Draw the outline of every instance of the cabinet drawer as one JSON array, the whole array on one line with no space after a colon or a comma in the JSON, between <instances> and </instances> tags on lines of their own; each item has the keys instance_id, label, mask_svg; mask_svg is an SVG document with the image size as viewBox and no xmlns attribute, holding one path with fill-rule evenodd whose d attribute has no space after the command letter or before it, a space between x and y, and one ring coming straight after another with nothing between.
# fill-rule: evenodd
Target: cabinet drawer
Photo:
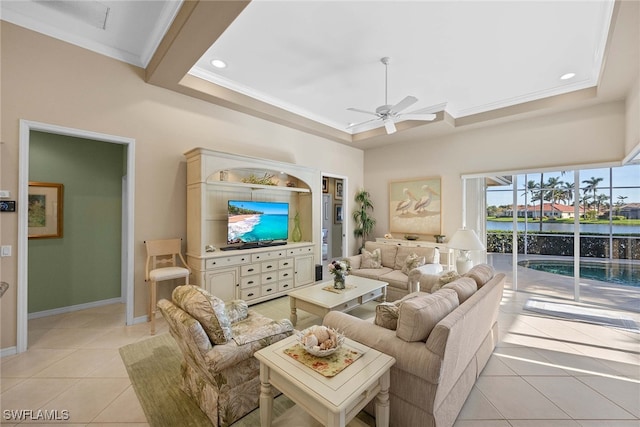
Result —
<instances>
[{"instance_id":1,"label":"cabinet drawer","mask_svg":"<svg viewBox=\"0 0 640 427\"><path fill-rule=\"evenodd\" d=\"M280 269L284 269L288 268L293 267L293 259L291 258L287 258L283 259L280 259L278 262L278 268Z\"/></svg>"},{"instance_id":2,"label":"cabinet drawer","mask_svg":"<svg viewBox=\"0 0 640 427\"><path fill-rule=\"evenodd\" d=\"M241 276L246 276L259 273L261 272L260 264L248 264L250 265L245 265L241 266L240 271Z\"/></svg>"},{"instance_id":3,"label":"cabinet drawer","mask_svg":"<svg viewBox=\"0 0 640 427\"><path fill-rule=\"evenodd\" d=\"M289 268L287 269L280 270L276 273L278 273L278 280L283 280L292 279L293 277L293 268Z\"/></svg>"},{"instance_id":4,"label":"cabinet drawer","mask_svg":"<svg viewBox=\"0 0 640 427\"><path fill-rule=\"evenodd\" d=\"M242 277L240 279L240 287L243 288L247 288L260 285L261 283L261 279L260 275L252 275L254 276L250 276Z\"/></svg>"},{"instance_id":5,"label":"cabinet drawer","mask_svg":"<svg viewBox=\"0 0 640 427\"><path fill-rule=\"evenodd\" d=\"M351 300L339 305L335 307L335 310L343 311L347 311L351 309L360 305L360 304L357 298L352 300Z\"/></svg>"},{"instance_id":6,"label":"cabinet drawer","mask_svg":"<svg viewBox=\"0 0 640 427\"><path fill-rule=\"evenodd\" d=\"M240 292L240 299L247 301L257 298L260 296L260 287L251 287L253 288L241 289Z\"/></svg>"},{"instance_id":7,"label":"cabinet drawer","mask_svg":"<svg viewBox=\"0 0 640 427\"><path fill-rule=\"evenodd\" d=\"M294 286L293 284L293 280L285 280L283 281L279 281L278 284L278 291L280 292L293 290Z\"/></svg>"},{"instance_id":8,"label":"cabinet drawer","mask_svg":"<svg viewBox=\"0 0 640 427\"><path fill-rule=\"evenodd\" d=\"M277 283L273 283L268 285L263 285L261 288L261 296L266 296L271 294L275 294L278 290L278 288Z\"/></svg>"},{"instance_id":9,"label":"cabinet drawer","mask_svg":"<svg viewBox=\"0 0 640 427\"><path fill-rule=\"evenodd\" d=\"M255 253L251 255L252 261L252 262L256 262L268 260L277 259L285 256L287 251L283 250L279 250L277 251L269 251L265 252Z\"/></svg>"},{"instance_id":10,"label":"cabinet drawer","mask_svg":"<svg viewBox=\"0 0 640 427\"><path fill-rule=\"evenodd\" d=\"M266 261L261 263L261 272L265 273L273 271L276 271L278 268L278 263L277 259L272 261Z\"/></svg>"},{"instance_id":11,"label":"cabinet drawer","mask_svg":"<svg viewBox=\"0 0 640 427\"><path fill-rule=\"evenodd\" d=\"M305 247L295 248L287 250L287 255L292 256L302 255L310 253L313 253L313 246L309 246Z\"/></svg>"},{"instance_id":12,"label":"cabinet drawer","mask_svg":"<svg viewBox=\"0 0 640 427\"><path fill-rule=\"evenodd\" d=\"M261 284L264 285L274 282L276 282L278 278L278 275L276 271L268 273L263 273L261 276Z\"/></svg>"},{"instance_id":13,"label":"cabinet drawer","mask_svg":"<svg viewBox=\"0 0 640 427\"><path fill-rule=\"evenodd\" d=\"M217 258L207 259L205 263L205 268L210 269L229 266L245 264L249 263L250 259L249 255L240 255L236 256L224 257Z\"/></svg>"},{"instance_id":14,"label":"cabinet drawer","mask_svg":"<svg viewBox=\"0 0 640 427\"><path fill-rule=\"evenodd\" d=\"M382 293L382 288L369 292L366 294L360 297L363 304L369 301L373 300L382 296L383 292Z\"/></svg>"}]
</instances>

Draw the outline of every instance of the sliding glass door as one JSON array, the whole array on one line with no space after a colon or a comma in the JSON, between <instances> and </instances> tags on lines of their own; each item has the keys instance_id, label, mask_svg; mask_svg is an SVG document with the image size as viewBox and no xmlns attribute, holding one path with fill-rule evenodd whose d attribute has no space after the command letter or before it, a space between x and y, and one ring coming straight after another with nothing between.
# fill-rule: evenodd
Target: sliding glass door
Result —
<instances>
[{"instance_id":1,"label":"sliding glass door","mask_svg":"<svg viewBox=\"0 0 640 427\"><path fill-rule=\"evenodd\" d=\"M486 214L485 218L488 259L497 269L512 274L513 287L524 292L628 309L638 311L640 306L640 164L621 167L592 169L531 172L516 175L485 177Z\"/></svg>"}]
</instances>

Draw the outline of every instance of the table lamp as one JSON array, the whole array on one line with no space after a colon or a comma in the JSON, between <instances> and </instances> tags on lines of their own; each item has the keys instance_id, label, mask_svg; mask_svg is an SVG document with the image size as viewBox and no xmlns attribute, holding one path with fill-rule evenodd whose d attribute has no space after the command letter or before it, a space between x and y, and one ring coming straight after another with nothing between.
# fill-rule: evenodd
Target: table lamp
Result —
<instances>
[{"instance_id":1,"label":"table lamp","mask_svg":"<svg viewBox=\"0 0 640 427\"><path fill-rule=\"evenodd\" d=\"M459 250L459 255L456 260L456 269L459 274L464 274L470 270L473 266L473 262L470 257L469 251L474 250L485 250L485 247L478 237L474 230L463 228L457 230L450 240L447 244L448 247Z\"/></svg>"}]
</instances>

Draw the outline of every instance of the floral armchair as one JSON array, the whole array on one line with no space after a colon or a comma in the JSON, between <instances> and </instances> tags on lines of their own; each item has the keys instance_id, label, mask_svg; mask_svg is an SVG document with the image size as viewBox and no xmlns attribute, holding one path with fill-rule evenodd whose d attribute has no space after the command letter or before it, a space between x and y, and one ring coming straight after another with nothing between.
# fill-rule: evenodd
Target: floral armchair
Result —
<instances>
[{"instance_id":1,"label":"floral armchair","mask_svg":"<svg viewBox=\"0 0 640 427\"><path fill-rule=\"evenodd\" d=\"M158 302L158 308L168 323L170 332L179 346L184 356L181 368L183 390L194 399L215 426L227 426L258 407L260 390L259 363L253 354L257 351L292 334L293 326L288 319L275 321L249 309L245 301L237 300L224 302L201 288L191 285L176 287L172 295L173 302L163 299Z\"/></svg>"}]
</instances>

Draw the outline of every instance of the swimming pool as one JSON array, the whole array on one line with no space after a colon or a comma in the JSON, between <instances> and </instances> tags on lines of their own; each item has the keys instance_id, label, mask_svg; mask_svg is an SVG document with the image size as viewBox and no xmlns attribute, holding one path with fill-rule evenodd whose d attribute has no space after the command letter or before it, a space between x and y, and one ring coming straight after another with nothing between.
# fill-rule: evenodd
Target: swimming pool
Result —
<instances>
[{"instance_id":1,"label":"swimming pool","mask_svg":"<svg viewBox=\"0 0 640 427\"><path fill-rule=\"evenodd\" d=\"M580 278L589 279L635 287L640 287L640 265L636 264L632 264L611 262L580 262ZM574 277L574 261L565 260L526 260L518 262L518 265L540 271Z\"/></svg>"}]
</instances>

